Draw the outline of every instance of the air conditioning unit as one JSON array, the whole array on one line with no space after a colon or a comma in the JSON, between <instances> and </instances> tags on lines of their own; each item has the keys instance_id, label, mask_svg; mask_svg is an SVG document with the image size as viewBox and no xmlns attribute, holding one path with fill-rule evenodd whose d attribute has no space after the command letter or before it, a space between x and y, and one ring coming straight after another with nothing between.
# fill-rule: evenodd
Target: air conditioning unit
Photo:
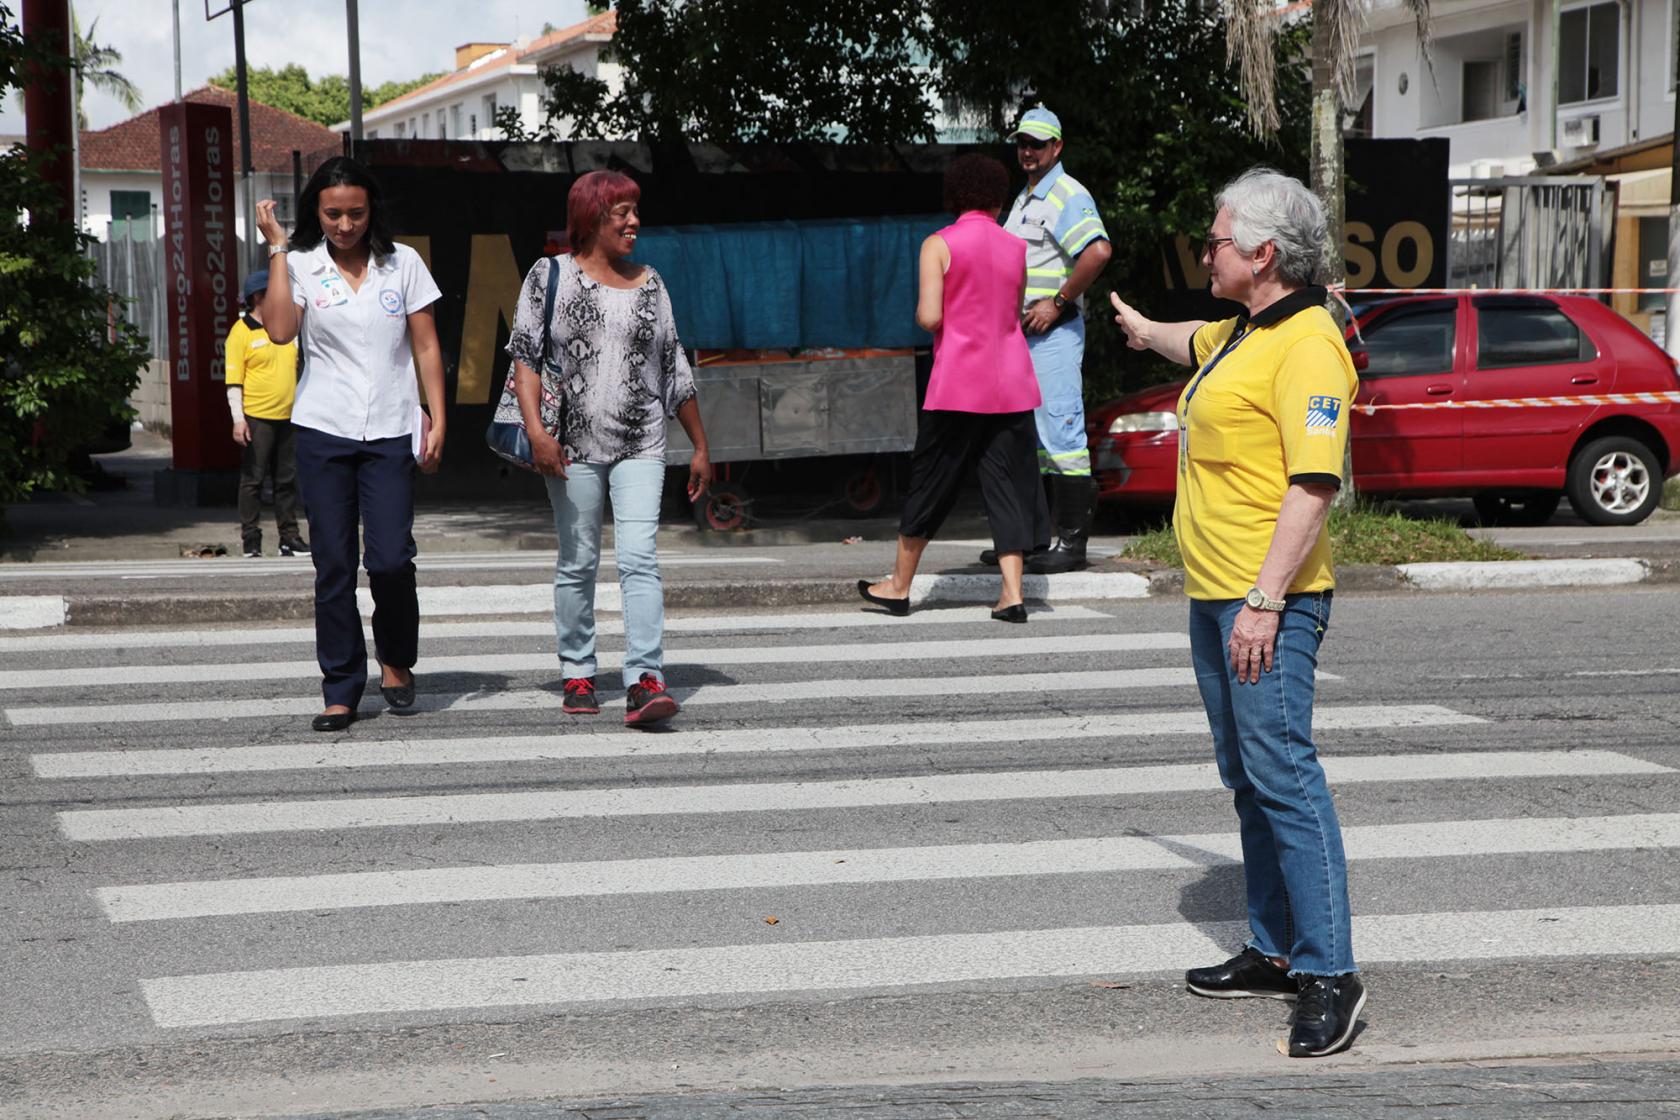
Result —
<instances>
[{"instance_id":1,"label":"air conditioning unit","mask_svg":"<svg viewBox=\"0 0 1680 1120\"><path fill-rule=\"evenodd\" d=\"M1600 116L1596 114L1567 119L1560 122L1560 144L1565 147L1581 147L1596 146L1599 141Z\"/></svg>"}]
</instances>

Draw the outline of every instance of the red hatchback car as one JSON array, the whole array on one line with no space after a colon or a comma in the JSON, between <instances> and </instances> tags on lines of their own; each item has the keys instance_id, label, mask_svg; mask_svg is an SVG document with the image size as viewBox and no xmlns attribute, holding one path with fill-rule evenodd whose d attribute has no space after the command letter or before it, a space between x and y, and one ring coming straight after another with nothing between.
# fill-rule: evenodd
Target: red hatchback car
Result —
<instances>
[{"instance_id":1,"label":"red hatchback car","mask_svg":"<svg viewBox=\"0 0 1680 1120\"><path fill-rule=\"evenodd\" d=\"M1586 522L1622 526L1642 521L1658 506L1664 478L1680 472L1680 400L1647 395L1680 391L1676 362L1623 317L1590 297L1495 294L1405 297L1371 306L1358 316L1360 340L1348 333L1361 383L1350 420L1355 485L1361 493L1381 498L1470 496L1485 524L1540 524L1550 517L1564 495ZM1184 381L1121 397L1094 410L1087 429L1102 500L1150 507L1172 503L1175 490L1177 447L1176 401Z\"/></svg>"}]
</instances>

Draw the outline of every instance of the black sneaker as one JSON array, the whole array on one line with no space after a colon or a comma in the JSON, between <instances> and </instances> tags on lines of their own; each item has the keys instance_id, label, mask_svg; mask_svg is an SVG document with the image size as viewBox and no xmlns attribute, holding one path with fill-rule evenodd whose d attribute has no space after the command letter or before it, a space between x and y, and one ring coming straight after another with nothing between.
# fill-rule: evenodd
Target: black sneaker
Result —
<instances>
[{"instance_id":1,"label":"black sneaker","mask_svg":"<svg viewBox=\"0 0 1680 1120\"><path fill-rule=\"evenodd\" d=\"M282 539L279 545L279 556L310 555L309 545L301 538L295 537L288 539Z\"/></svg>"},{"instance_id":2,"label":"black sneaker","mask_svg":"<svg viewBox=\"0 0 1680 1120\"><path fill-rule=\"evenodd\" d=\"M245 540L242 545L242 553L244 558L260 558L262 555L260 538Z\"/></svg>"},{"instance_id":3,"label":"black sneaker","mask_svg":"<svg viewBox=\"0 0 1680 1120\"><path fill-rule=\"evenodd\" d=\"M1298 989L1297 981L1265 955L1251 947L1245 947L1241 953L1220 965L1188 970L1185 975L1188 989L1195 994L1213 998L1254 998L1295 999Z\"/></svg>"},{"instance_id":4,"label":"black sneaker","mask_svg":"<svg viewBox=\"0 0 1680 1120\"><path fill-rule=\"evenodd\" d=\"M673 717L680 710L677 701L666 692L664 684L651 673L644 673L637 684L632 685L627 689L625 724L630 725L648 724Z\"/></svg>"},{"instance_id":5,"label":"black sneaker","mask_svg":"<svg viewBox=\"0 0 1680 1120\"><path fill-rule=\"evenodd\" d=\"M596 695L594 678L573 677L564 679L562 711L569 714L598 714L601 709Z\"/></svg>"},{"instance_id":6,"label":"black sneaker","mask_svg":"<svg viewBox=\"0 0 1680 1120\"><path fill-rule=\"evenodd\" d=\"M1346 1047L1351 1039L1366 998L1366 991L1357 973L1338 976L1303 976L1300 980L1299 996L1288 1046L1290 1057L1315 1057L1329 1055Z\"/></svg>"}]
</instances>

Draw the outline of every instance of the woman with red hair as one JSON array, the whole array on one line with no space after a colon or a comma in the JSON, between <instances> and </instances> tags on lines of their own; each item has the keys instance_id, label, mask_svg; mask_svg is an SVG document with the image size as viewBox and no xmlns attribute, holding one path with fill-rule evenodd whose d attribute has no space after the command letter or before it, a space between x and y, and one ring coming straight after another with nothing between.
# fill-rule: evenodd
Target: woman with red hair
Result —
<instances>
[{"instance_id":1,"label":"woman with red hair","mask_svg":"<svg viewBox=\"0 0 1680 1120\"><path fill-rule=\"evenodd\" d=\"M687 488L691 501L706 490L713 475L689 362L678 336L665 283L655 270L629 261L639 230L639 186L620 172L596 171L578 178L568 194L568 234L572 254L540 260L527 274L507 348L534 464L545 480L554 512L558 544L555 584L555 620L563 680L563 711L574 714L597 714L594 601L605 498L610 491L626 644L623 666L627 724L650 724L677 714L678 703L666 690L662 669L663 599L655 544L663 486L667 420L678 419L694 447ZM559 270L551 314L543 321L551 270Z\"/></svg>"}]
</instances>

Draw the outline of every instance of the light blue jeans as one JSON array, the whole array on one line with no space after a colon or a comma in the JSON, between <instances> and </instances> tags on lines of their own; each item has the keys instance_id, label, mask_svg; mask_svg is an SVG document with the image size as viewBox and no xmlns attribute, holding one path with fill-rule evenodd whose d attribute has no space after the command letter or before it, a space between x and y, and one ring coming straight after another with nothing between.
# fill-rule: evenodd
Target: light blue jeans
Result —
<instances>
[{"instance_id":1,"label":"light blue jeans","mask_svg":"<svg viewBox=\"0 0 1680 1120\"><path fill-rule=\"evenodd\" d=\"M1310 732L1318 650L1329 621L1331 592L1290 594L1280 620L1272 667L1256 684L1238 683L1226 648L1242 600L1190 601L1190 635L1193 664L1213 735L1216 759L1223 784L1232 790L1240 826L1251 938L1247 944L1266 955L1289 958L1291 975L1338 975L1357 971L1352 952L1345 855L1338 819Z\"/></svg>"},{"instance_id":2,"label":"light blue jeans","mask_svg":"<svg viewBox=\"0 0 1680 1120\"><path fill-rule=\"evenodd\" d=\"M554 611L558 650L564 678L595 677L597 668L594 600L602 537L604 499L610 488L626 645L622 676L626 688L647 672L662 681L663 596L656 550L656 536L665 471L663 460L630 459L611 464L571 463L565 479L545 478L555 518L558 552L554 581Z\"/></svg>"}]
</instances>

